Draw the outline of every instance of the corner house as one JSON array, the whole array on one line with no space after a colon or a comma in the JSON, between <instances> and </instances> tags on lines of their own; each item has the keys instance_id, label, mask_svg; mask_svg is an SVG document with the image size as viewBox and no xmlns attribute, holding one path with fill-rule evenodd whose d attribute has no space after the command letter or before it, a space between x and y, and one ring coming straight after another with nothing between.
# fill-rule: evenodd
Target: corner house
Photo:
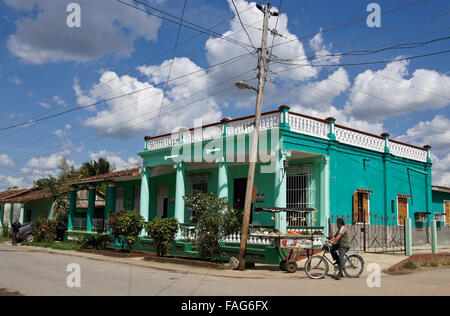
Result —
<instances>
[{"instance_id":1,"label":"corner house","mask_svg":"<svg viewBox=\"0 0 450 316\"><path fill-rule=\"evenodd\" d=\"M255 196L253 210L258 207L314 208L318 210L314 215L314 225L322 227L327 234L329 218L337 215L345 216L354 223L365 223L372 226L381 218L384 225L400 226L404 224L404 219L434 213L432 196L430 146L419 147L392 140L388 134L374 135L336 124L335 118L321 119L291 112L289 106L282 106L277 110L262 114L258 161L255 178ZM179 234L176 249L188 253L191 245L186 242L188 227L192 226L190 210L186 209L183 198L194 190L216 193L218 197L225 198L237 208L243 209L248 171L249 148L254 127L254 116L233 119L224 119L220 122L197 128L180 130L176 133L153 137L146 137L144 151L137 153L143 160L143 167L69 183L71 191L70 225L67 237L86 232L73 226L76 216L76 191L90 185L87 215L87 232L96 232L94 205L94 184L108 183L104 216L107 223L107 213L123 209L138 211L148 222L155 217L176 217L185 227ZM254 227L263 226L274 226L282 232L302 226L304 222L291 214L281 213L274 222L271 215L253 212L251 220ZM144 235L138 244L139 249L152 249ZM239 243L239 236L232 236L224 243L230 247ZM255 255L264 251L264 245L255 245Z\"/></svg>"}]
</instances>

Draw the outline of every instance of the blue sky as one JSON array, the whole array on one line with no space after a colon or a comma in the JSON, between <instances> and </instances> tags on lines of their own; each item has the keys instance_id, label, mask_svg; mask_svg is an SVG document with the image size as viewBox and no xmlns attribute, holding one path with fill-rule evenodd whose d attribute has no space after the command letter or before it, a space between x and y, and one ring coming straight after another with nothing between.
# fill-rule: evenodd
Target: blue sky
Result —
<instances>
[{"instance_id":1,"label":"blue sky","mask_svg":"<svg viewBox=\"0 0 450 316\"><path fill-rule=\"evenodd\" d=\"M240 80L255 81L256 58L240 45L186 28L181 29L178 46L172 63L173 50L179 27L113 0L0 0L0 128L27 122L31 124L0 130L0 190L13 186L29 186L39 177L55 174L58 163L63 157L75 165L105 156L119 169L140 164L136 153L142 149L144 136L165 133L180 127L192 127L197 118L208 124L224 117L239 117L254 112L254 93L234 90L233 83ZM277 28L282 37L276 37L271 64L264 105L265 109L273 109L282 104L290 104L295 111L323 118L334 115L340 124L378 134L387 131L397 139L421 146L428 144L433 145L434 183L450 186L450 97L449 54L399 61L390 60L449 50L448 0L410 1L377 1L382 10L381 27L369 28L365 19L370 13L366 11L367 5L376 1L289 0L273 0L274 11L281 6L281 18L271 18L271 28ZM231 1L188 0L184 19L245 44L250 43L237 18ZM254 2L234 0L254 45L260 46L262 21ZM141 0L180 18L183 10L184 0ZM66 23L68 3L79 3L81 11L81 28L69 28ZM364 56L338 54L363 50L374 50L401 44L426 42L435 39L439 41L413 48L399 47ZM124 94L130 95L39 122L33 120L81 106L94 103ZM392 61L374 65L344 66L340 65L375 61ZM170 78L183 78L169 82L163 102L164 84L171 68ZM239 56L243 56L222 66L204 69ZM131 0L123 0L148 11L153 11ZM279 63L286 58L291 65ZM312 67L320 63L328 66Z\"/></svg>"}]
</instances>

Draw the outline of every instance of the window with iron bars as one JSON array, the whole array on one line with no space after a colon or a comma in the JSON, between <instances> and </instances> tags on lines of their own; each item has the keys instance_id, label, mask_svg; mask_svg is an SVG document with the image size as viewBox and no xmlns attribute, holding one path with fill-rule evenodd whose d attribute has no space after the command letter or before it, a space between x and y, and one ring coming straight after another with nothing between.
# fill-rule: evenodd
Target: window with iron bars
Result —
<instances>
[{"instance_id":1,"label":"window with iron bars","mask_svg":"<svg viewBox=\"0 0 450 316\"><path fill-rule=\"evenodd\" d=\"M303 164L291 166L287 169L287 197L286 195L287 208L293 208L297 209L302 208L314 208L314 181L312 175L312 164ZM307 212L303 213L287 212L287 227L303 227L307 226L309 220L307 217Z\"/></svg>"}]
</instances>

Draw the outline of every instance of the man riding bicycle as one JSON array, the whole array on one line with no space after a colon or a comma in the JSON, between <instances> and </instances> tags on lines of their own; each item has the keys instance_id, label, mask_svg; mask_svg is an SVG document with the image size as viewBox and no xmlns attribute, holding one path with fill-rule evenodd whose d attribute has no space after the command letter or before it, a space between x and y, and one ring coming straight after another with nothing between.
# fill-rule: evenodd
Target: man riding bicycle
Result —
<instances>
[{"instance_id":1,"label":"man riding bicycle","mask_svg":"<svg viewBox=\"0 0 450 316\"><path fill-rule=\"evenodd\" d=\"M345 225L345 221L340 217L337 221L338 230L334 237L329 240L331 244L333 244L330 251L333 258L339 267L339 272L335 279L340 281L344 277L343 272L345 257L345 255L349 250L351 248L350 241L347 229Z\"/></svg>"}]
</instances>

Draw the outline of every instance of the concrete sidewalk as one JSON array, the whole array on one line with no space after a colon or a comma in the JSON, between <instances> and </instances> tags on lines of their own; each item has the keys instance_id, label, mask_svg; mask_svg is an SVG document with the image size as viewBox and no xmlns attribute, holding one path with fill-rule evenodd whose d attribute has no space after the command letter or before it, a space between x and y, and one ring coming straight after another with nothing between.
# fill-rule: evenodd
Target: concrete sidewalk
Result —
<instances>
[{"instance_id":1,"label":"concrete sidewalk","mask_svg":"<svg viewBox=\"0 0 450 316\"><path fill-rule=\"evenodd\" d=\"M119 263L132 265L151 268L165 271L178 273L207 274L213 276L227 278L269 279L286 279L301 276L305 276L303 269L306 260L298 261L299 270L295 275L280 271L278 265L271 265L257 264L255 268L244 271L237 271L225 269L221 270L219 269L198 267L178 264L162 263L144 260L141 258L119 258L111 257L95 254L72 251L59 250L36 247L24 246L18 246L13 249L22 251L25 255L28 252L42 252L52 254L56 254L102 261ZM359 253L363 258L365 262L365 270L362 277L369 275L367 268L372 262L378 264L382 270L388 269L389 267L393 266L407 258L404 254L398 253L379 254L363 253ZM0 244L1 249L5 250L13 247L8 243ZM421 251L426 252L426 247L419 247L414 251ZM448 249L443 247L442 251Z\"/></svg>"}]
</instances>

